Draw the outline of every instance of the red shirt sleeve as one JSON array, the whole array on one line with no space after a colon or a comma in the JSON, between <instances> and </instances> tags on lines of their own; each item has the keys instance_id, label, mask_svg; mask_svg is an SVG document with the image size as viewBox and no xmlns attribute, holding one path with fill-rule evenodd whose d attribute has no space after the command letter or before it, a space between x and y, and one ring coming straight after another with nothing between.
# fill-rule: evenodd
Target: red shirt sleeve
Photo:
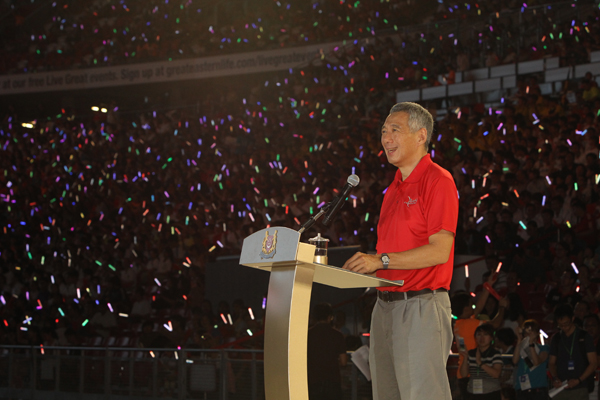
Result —
<instances>
[{"instance_id":1,"label":"red shirt sleeve","mask_svg":"<svg viewBox=\"0 0 600 400\"><path fill-rule=\"evenodd\" d=\"M430 186L426 198L428 214L427 227L428 237L441 231L442 229L456 234L456 230L458 215L458 196L453 179L449 176L442 175L434 184Z\"/></svg>"}]
</instances>

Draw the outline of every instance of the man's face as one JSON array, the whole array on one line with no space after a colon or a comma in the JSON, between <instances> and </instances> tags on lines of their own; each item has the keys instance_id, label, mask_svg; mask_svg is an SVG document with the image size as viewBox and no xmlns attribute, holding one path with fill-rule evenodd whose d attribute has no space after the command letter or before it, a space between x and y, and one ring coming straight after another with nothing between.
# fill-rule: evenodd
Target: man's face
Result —
<instances>
[{"instance_id":1,"label":"man's face","mask_svg":"<svg viewBox=\"0 0 600 400\"><path fill-rule=\"evenodd\" d=\"M486 332L480 330L476 333L475 337L477 345L481 348L483 348L490 345L492 341L493 338Z\"/></svg>"},{"instance_id":2,"label":"man's face","mask_svg":"<svg viewBox=\"0 0 600 400\"><path fill-rule=\"evenodd\" d=\"M412 133L408 125L409 114L404 112L397 112L389 115L386 120L382 128L381 137L381 141L389 163L399 168L409 165L413 162L419 160L422 155L419 151L419 148L424 146L424 142L419 141L425 131L426 138L426 131L422 129Z\"/></svg>"},{"instance_id":3,"label":"man's face","mask_svg":"<svg viewBox=\"0 0 600 400\"><path fill-rule=\"evenodd\" d=\"M598 337L600 333L599 327L597 321L593 318L587 318L584 320L583 329L586 331L594 338Z\"/></svg>"},{"instance_id":4,"label":"man's face","mask_svg":"<svg viewBox=\"0 0 600 400\"><path fill-rule=\"evenodd\" d=\"M585 316L589 315L589 310L587 305L584 303L579 302L575 305L574 310L574 315L581 320L583 320Z\"/></svg>"},{"instance_id":5,"label":"man's face","mask_svg":"<svg viewBox=\"0 0 600 400\"><path fill-rule=\"evenodd\" d=\"M572 286L574 282L571 276L568 272L565 271L561 276L560 281L561 285L566 287L570 287Z\"/></svg>"},{"instance_id":6,"label":"man's face","mask_svg":"<svg viewBox=\"0 0 600 400\"><path fill-rule=\"evenodd\" d=\"M557 320L557 327L565 333L568 333L573 325L573 323L572 318L566 317L562 317Z\"/></svg>"}]
</instances>

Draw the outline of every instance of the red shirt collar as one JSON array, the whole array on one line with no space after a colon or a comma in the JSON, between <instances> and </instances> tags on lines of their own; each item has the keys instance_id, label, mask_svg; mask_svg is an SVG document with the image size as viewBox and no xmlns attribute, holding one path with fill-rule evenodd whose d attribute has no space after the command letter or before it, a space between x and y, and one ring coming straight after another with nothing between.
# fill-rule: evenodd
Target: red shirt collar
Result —
<instances>
[{"instance_id":1,"label":"red shirt collar","mask_svg":"<svg viewBox=\"0 0 600 400\"><path fill-rule=\"evenodd\" d=\"M423 156L415 168L408 177L405 181L402 180L402 174L399 168L397 172L394 179L397 184L400 184L404 182L408 183L415 182L419 181L422 176L426 170L433 162L429 153Z\"/></svg>"}]
</instances>

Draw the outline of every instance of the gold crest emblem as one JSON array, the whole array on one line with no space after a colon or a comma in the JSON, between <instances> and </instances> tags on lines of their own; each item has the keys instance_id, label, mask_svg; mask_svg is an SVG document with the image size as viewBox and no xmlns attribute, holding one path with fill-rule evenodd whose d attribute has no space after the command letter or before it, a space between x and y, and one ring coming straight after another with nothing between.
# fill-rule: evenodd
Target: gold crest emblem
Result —
<instances>
[{"instance_id":1,"label":"gold crest emblem","mask_svg":"<svg viewBox=\"0 0 600 400\"><path fill-rule=\"evenodd\" d=\"M273 235L269 235L268 231L265 232L265 237L262 244L262 250L260 254L261 258L272 258L275 254L277 239L277 230L275 230Z\"/></svg>"}]
</instances>

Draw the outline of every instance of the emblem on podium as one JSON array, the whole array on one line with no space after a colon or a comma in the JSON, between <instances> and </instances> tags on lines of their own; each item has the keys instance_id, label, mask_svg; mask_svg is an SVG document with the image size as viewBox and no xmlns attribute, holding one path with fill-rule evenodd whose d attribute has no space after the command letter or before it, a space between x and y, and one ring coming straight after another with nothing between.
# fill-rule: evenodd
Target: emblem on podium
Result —
<instances>
[{"instance_id":1,"label":"emblem on podium","mask_svg":"<svg viewBox=\"0 0 600 400\"><path fill-rule=\"evenodd\" d=\"M276 248L277 238L277 230L275 230L273 235L269 235L268 231L265 232L265 237L262 244L262 250L259 256L263 259L269 259L274 257Z\"/></svg>"}]
</instances>

